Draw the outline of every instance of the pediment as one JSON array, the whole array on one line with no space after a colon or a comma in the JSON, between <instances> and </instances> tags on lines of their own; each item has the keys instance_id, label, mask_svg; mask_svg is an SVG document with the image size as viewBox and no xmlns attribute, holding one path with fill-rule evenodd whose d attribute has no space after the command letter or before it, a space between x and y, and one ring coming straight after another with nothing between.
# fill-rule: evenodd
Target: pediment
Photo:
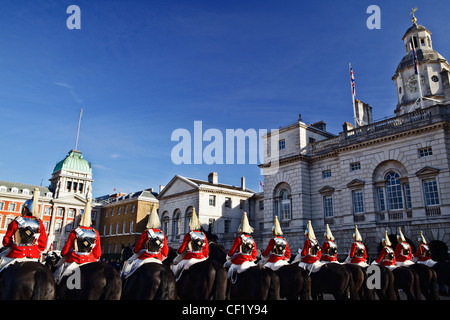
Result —
<instances>
[{"instance_id":1,"label":"pediment","mask_svg":"<svg viewBox=\"0 0 450 320\"><path fill-rule=\"evenodd\" d=\"M68 205L80 207L84 207L86 203L86 199L85 198L78 195L67 195L65 196L56 198L51 201L56 205L56 204L63 205Z\"/></svg>"},{"instance_id":2,"label":"pediment","mask_svg":"<svg viewBox=\"0 0 450 320\"><path fill-rule=\"evenodd\" d=\"M348 183L347 186L347 187L351 189L360 188L364 186L365 185L365 181L358 179L354 179Z\"/></svg>"},{"instance_id":3,"label":"pediment","mask_svg":"<svg viewBox=\"0 0 450 320\"><path fill-rule=\"evenodd\" d=\"M437 168L432 167L428 166L426 166L420 170L416 172L416 175L419 177L430 176L434 176L438 175L440 170Z\"/></svg>"},{"instance_id":4,"label":"pediment","mask_svg":"<svg viewBox=\"0 0 450 320\"><path fill-rule=\"evenodd\" d=\"M323 195L326 195L333 194L335 190L336 189L330 186L325 186L320 189L319 188L319 193Z\"/></svg>"},{"instance_id":5,"label":"pediment","mask_svg":"<svg viewBox=\"0 0 450 320\"><path fill-rule=\"evenodd\" d=\"M158 196L158 199L160 199L178 194L180 194L192 191L197 190L199 189L197 184L194 183L188 179L177 175L172 179L169 183L162 191Z\"/></svg>"}]
</instances>

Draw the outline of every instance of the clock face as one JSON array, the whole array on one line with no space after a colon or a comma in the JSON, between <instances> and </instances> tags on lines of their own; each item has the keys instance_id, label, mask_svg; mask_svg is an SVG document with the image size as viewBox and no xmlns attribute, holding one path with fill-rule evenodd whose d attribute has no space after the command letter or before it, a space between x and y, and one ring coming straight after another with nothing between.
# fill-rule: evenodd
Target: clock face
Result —
<instances>
[{"instance_id":1,"label":"clock face","mask_svg":"<svg viewBox=\"0 0 450 320\"><path fill-rule=\"evenodd\" d=\"M417 75L414 74L409 77L406 84L407 89L411 92L417 92L418 90L418 86ZM424 84L424 80L423 76L420 76L420 84L422 88Z\"/></svg>"}]
</instances>

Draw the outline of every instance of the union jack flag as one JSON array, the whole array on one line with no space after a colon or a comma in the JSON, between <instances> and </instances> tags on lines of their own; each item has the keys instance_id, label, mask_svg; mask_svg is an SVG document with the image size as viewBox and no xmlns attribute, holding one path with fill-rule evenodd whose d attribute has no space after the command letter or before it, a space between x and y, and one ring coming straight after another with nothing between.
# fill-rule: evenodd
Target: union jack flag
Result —
<instances>
[{"instance_id":1,"label":"union jack flag","mask_svg":"<svg viewBox=\"0 0 450 320\"><path fill-rule=\"evenodd\" d=\"M264 192L264 186L261 180L259 180L260 184L260 185L262 188Z\"/></svg>"},{"instance_id":2,"label":"union jack flag","mask_svg":"<svg viewBox=\"0 0 450 320\"><path fill-rule=\"evenodd\" d=\"M350 71L351 82L352 90L352 96L355 97L355 82L353 70L350 64L349 63Z\"/></svg>"},{"instance_id":3,"label":"union jack flag","mask_svg":"<svg viewBox=\"0 0 450 320\"><path fill-rule=\"evenodd\" d=\"M418 61L416 51L414 45L412 46L413 48L413 53L414 65L415 73L417 76L418 72Z\"/></svg>"}]
</instances>

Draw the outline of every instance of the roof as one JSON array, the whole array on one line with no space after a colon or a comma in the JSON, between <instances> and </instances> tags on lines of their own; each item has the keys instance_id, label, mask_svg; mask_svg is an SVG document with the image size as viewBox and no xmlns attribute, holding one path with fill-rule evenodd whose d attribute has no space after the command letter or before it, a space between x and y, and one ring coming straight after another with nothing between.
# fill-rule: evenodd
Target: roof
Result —
<instances>
[{"instance_id":1,"label":"roof","mask_svg":"<svg viewBox=\"0 0 450 320\"><path fill-rule=\"evenodd\" d=\"M152 191L152 189L147 189L139 191L129 193L127 194L122 194L118 193L101 196L94 199L94 202L104 204L110 204L108 203L123 201L131 199L142 200L157 201L157 193Z\"/></svg>"},{"instance_id":2,"label":"roof","mask_svg":"<svg viewBox=\"0 0 450 320\"><path fill-rule=\"evenodd\" d=\"M426 61L437 61L444 62L448 64L447 60L440 54L433 49L426 47L422 47L416 50L417 56L417 58L419 62ZM401 70L409 67L414 66L414 62L413 53L412 51L409 51L403 58L399 64L397 68L396 73Z\"/></svg>"},{"instance_id":3,"label":"roof","mask_svg":"<svg viewBox=\"0 0 450 320\"><path fill-rule=\"evenodd\" d=\"M71 150L66 157L57 164L52 172L54 173L63 169L70 171L74 171L82 173L92 174L92 169L91 165L88 161L84 159L80 151L76 150Z\"/></svg>"},{"instance_id":4,"label":"roof","mask_svg":"<svg viewBox=\"0 0 450 320\"><path fill-rule=\"evenodd\" d=\"M14 188L14 187L18 189L19 193L22 193L23 190L26 189L30 191L30 195L31 197L32 193L36 187L39 189L41 197L42 196L51 191L46 187L29 184L20 183L16 182L2 181L0 179L0 186L4 186L7 188L7 192L11 192L11 189Z\"/></svg>"},{"instance_id":5,"label":"roof","mask_svg":"<svg viewBox=\"0 0 450 320\"><path fill-rule=\"evenodd\" d=\"M217 183L218 184L211 183L207 181L197 179L187 178L185 176L185 179L187 179L196 184L200 187L200 186L205 185L222 188L238 191L242 191L254 193L256 192L252 190L247 188L243 189L240 187L229 185Z\"/></svg>"},{"instance_id":6,"label":"roof","mask_svg":"<svg viewBox=\"0 0 450 320\"><path fill-rule=\"evenodd\" d=\"M431 32L426 28L422 25L413 24L413 26L412 26L408 29L407 30L402 38L403 41L410 33L421 31L426 31L431 34Z\"/></svg>"}]
</instances>

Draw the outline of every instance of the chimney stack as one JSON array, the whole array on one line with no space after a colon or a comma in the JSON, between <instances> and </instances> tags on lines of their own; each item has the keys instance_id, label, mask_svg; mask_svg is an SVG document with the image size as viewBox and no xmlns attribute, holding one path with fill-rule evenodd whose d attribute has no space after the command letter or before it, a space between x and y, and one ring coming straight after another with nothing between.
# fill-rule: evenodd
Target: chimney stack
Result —
<instances>
[{"instance_id":1,"label":"chimney stack","mask_svg":"<svg viewBox=\"0 0 450 320\"><path fill-rule=\"evenodd\" d=\"M245 184L245 178L243 175L241 178L241 189L244 190L246 189Z\"/></svg>"},{"instance_id":2,"label":"chimney stack","mask_svg":"<svg viewBox=\"0 0 450 320\"><path fill-rule=\"evenodd\" d=\"M208 182L214 184L218 184L218 176L217 172L213 172L208 175Z\"/></svg>"}]
</instances>

